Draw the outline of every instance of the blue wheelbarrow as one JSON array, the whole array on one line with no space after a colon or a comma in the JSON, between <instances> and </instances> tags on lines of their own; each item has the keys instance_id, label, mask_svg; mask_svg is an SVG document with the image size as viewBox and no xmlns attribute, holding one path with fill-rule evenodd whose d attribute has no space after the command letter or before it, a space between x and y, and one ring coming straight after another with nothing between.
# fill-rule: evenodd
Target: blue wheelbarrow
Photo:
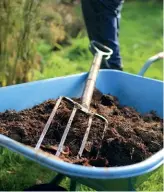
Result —
<instances>
[{"instance_id":1,"label":"blue wheelbarrow","mask_svg":"<svg viewBox=\"0 0 164 192\"><path fill-rule=\"evenodd\" d=\"M107 168L89 167L85 167L80 165L70 164L62 161L57 157L39 150L35 150L35 149L15 141L5 136L0 134L0 145L18 153L58 173L57 177L51 182L58 183L66 176L71 178L71 191L75 191L77 188L77 183L83 184L96 190L101 191L134 191L138 179L143 181L147 179L147 175L155 170L163 164L163 159L164 149L161 150L149 158L139 163L127 166L111 167ZM137 75L130 74L125 72L113 70L100 70L96 83L96 88L100 90L104 94L111 94L117 97L122 105L132 106L142 113L148 112L152 110L156 111L159 116L163 119L163 82L161 81L143 77L144 74L151 64L163 57L163 53L160 53L148 59L148 60ZM14 109L18 111L24 109L33 107L33 106L41 103L50 98L55 99L61 95L69 97L81 97L87 76L86 72L81 74L73 75L64 77L54 78L16 85L4 87L0 88L0 112L4 112L6 110Z\"/></svg>"}]
</instances>

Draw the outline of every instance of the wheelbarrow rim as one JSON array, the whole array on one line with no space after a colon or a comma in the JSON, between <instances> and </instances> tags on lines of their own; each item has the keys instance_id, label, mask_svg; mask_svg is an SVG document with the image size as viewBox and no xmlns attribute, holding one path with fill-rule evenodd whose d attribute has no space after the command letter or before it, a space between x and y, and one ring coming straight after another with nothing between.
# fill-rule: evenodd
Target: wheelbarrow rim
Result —
<instances>
[{"instance_id":1,"label":"wheelbarrow rim","mask_svg":"<svg viewBox=\"0 0 164 192\"><path fill-rule=\"evenodd\" d=\"M42 152L41 150L39 151L15 141L3 135L0 135L0 145L1 145L10 149L40 164L60 173L71 176L78 177L92 178L99 179L108 179L125 178L132 177L144 174L152 171L159 167L159 166L163 164L163 159L164 149L161 150L152 156L142 162L131 165L124 166L103 168L97 167L87 167L79 165L72 164L62 161L47 153Z\"/></svg>"}]
</instances>

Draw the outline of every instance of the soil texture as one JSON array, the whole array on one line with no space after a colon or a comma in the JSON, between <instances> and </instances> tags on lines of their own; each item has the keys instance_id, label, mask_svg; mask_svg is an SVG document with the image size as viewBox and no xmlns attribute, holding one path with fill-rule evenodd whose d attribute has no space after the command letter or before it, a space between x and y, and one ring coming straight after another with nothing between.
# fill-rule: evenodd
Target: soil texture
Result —
<instances>
[{"instance_id":1,"label":"soil texture","mask_svg":"<svg viewBox=\"0 0 164 192\"><path fill-rule=\"evenodd\" d=\"M94 116L88 139L81 158L77 160L77 155L81 145L88 123L89 116L79 111L77 111L64 145L60 158L67 162L89 166L103 167L127 165L133 164L144 160L163 148L163 119L157 116L155 112L152 111L146 114L142 115L133 108L126 106L121 106L117 98L109 94L105 95L101 94L98 90L95 89L91 105L91 110L94 112L104 116L108 121L108 125L103 138L104 126L104 121ZM46 123L54 107L56 100L48 100L31 108L17 112L13 110L8 110L0 114L0 134L3 134L21 143L35 147ZM54 118L42 143L41 148L43 150L50 153L55 154L56 151L72 111L72 105L64 101L63 100ZM81 99L73 98L76 102L80 103Z\"/></svg>"}]
</instances>

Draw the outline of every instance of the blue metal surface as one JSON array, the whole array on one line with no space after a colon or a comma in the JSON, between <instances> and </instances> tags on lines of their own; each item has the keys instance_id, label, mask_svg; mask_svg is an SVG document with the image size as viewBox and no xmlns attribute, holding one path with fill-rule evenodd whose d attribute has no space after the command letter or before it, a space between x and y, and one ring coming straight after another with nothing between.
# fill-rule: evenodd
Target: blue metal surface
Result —
<instances>
[{"instance_id":1,"label":"blue metal surface","mask_svg":"<svg viewBox=\"0 0 164 192\"><path fill-rule=\"evenodd\" d=\"M161 81L149 79L119 71L109 70L101 70L99 73L98 78L96 83L96 87L101 91L106 94L110 93L118 97L121 103L122 104L132 106L136 108L139 111L144 113L153 109L162 117L163 112L162 107L163 102L162 97L163 96L162 89L163 84ZM60 96L77 97L81 97L84 86L87 73L81 73L83 74L74 75L65 77L55 78L27 83L23 84L5 87L0 88L0 111L4 111L7 109L11 109L20 110L24 109L29 108L46 100L47 99L56 98Z\"/></svg>"},{"instance_id":2,"label":"blue metal surface","mask_svg":"<svg viewBox=\"0 0 164 192\"><path fill-rule=\"evenodd\" d=\"M125 179L141 175L150 172L154 170L163 164L163 158L164 150L160 151L151 157L140 163L128 166L104 168L90 167L86 167L78 165L74 165L64 162L49 154L38 151L14 141L0 134L0 145L22 154L27 157L57 172L72 176L85 178L99 179L99 183L94 182L94 185L103 185L103 180L118 179ZM96 87L101 91L106 94L110 93L118 97L121 103L121 104L135 107L139 112L144 113L154 109L158 114L163 118L163 82L130 74L123 72L111 70L101 70L97 80ZM0 88L0 112L4 111L7 109L11 109L20 110L28 108L40 103L48 99L53 99L59 96L77 97L81 96L87 73L65 77L55 78L35 82ZM107 190L106 184L100 187ZM86 183L88 179L85 180Z\"/></svg>"},{"instance_id":3,"label":"blue metal surface","mask_svg":"<svg viewBox=\"0 0 164 192\"><path fill-rule=\"evenodd\" d=\"M48 153L45 153L39 150L38 151L30 147L21 144L5 136L1 135L0 136L0 145L1 145L21 154L22 154L28 158L53 170L63 174L72 176L89 178L100 179L110 179L127 178L137 176L152 171L161 165L162 165L163 161L163 156L164 150L162 150L146 160L139 163L127 166L113 167L106 168L92 167L88 167L77 165L72 164L61 161L59 158Z\"/></svg>"}]
</instances>

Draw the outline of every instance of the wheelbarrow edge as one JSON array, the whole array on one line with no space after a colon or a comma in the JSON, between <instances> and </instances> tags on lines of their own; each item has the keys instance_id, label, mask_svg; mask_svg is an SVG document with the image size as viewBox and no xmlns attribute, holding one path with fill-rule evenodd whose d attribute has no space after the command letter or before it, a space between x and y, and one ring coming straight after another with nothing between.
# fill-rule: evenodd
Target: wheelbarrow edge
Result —
<instances>
[{"instance_id":1,"label":"wheelbarrow edge","mask_svg":"<svg viewBox=\"0 0 164 192\"><path fill-rule=\"evenodd\" d=\"M125 166L103 168L97 167L87 167L79 165L71 164L63 161L53 155L44 152L40 150L35 150L34 148L24 145L5 136L0 134L0 145L6 147L11 150L23 155L24 156L46 167L63 174L78 177L82 177L98 179L108 179L125 178L137 176L150 172L154 170L163 164L163 159L164 149L162 149L158 152L152 156L142 162L131 165Z\"/></svg>"}]
</instances>

